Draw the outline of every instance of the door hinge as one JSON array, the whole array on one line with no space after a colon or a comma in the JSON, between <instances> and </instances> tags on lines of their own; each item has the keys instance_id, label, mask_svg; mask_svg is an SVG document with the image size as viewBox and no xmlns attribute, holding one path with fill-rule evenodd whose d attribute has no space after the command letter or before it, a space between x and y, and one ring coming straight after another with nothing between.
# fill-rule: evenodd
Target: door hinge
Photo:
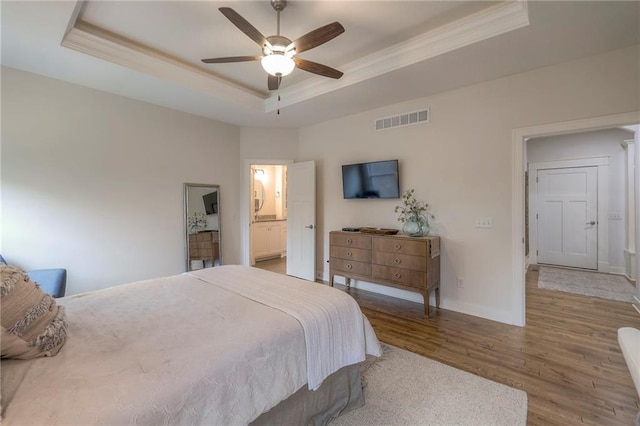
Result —
<instances>
[{"instance_id":1,"label":"door hinge","mask_svg":"<svg viewBox=\"0 0 640 426\"><path fill-rule=\"evenodd\" d=\"M538 219L538 213L536 213L536 219Z\"/></svg>"},{"instance_id":2,"label":"door hinge","mask_svg":"<svg viewBox=\"0 0 640 426\"><path fill-rule=\"evenodd\" d=\"M538 250L536 250L536 256L538 256Z\"/></svg>"}]
</instances>

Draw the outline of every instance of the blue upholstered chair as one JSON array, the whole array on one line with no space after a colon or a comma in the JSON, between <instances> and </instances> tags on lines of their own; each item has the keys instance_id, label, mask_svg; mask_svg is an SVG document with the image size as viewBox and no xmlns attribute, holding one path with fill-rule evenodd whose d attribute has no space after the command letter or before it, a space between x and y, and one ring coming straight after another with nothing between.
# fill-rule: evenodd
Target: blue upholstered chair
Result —
<instances>
[{"instance_id":1,"label":"blue upholstered chair","mask_svg":"<svg viewBox=\"0 0 640 426\"><path fill-rule=\"evenodd\" d=\"M55 298L62 297L65 295L66 287L66 279L67 273L66 269L59 268L57 269L44 269L29 271L26 272L30 279L38 284L42 290L50 294ZM6 265L7 263L0 253L0 262Z\"/></svg>"}]
</instances>

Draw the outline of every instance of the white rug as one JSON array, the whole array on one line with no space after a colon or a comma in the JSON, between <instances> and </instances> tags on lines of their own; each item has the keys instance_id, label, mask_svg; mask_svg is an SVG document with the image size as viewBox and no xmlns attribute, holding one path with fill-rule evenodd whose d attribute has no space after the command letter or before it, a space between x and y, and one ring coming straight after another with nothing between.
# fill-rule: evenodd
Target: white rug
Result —
<instances>
[{"instance_id":1,"label":"white rug","mask_svg":"<svg viewBox=\"0 0 640 426\"><path fill-rule=\"evenodd\" d=\"M634 300L635 288L624 276L558 268L541 266L539 269L538 287L548 289L590 296L598 297L607 299L632 303Z\"/></svg>"},{"instance_id":2,"label":"white rug","mask_svg":"<svg viewBox=\"0 0 640 426\"><path fill-rule=\"evenodd\" d=\"M381 359L363 368L365 406L343 415L331 422L331 426L394 425L506 425L510 426L526 425L527 413L527 393L457 369L407 351L388 345L384 345L384 355Z\"/></svg>"}]
</instances>

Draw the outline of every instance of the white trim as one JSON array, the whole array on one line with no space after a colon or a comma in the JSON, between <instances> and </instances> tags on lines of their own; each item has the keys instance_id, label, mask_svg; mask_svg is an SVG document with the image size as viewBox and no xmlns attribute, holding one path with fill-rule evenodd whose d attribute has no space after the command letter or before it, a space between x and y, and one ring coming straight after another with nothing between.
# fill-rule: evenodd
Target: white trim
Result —
<instances>
[{"instance_id":1,"label":"white trim","mask_svg":"<svg viewBox=\"0 0 640 426\"><path fill-rule=\"evenodd\" d=\"M610 272L609 265L609 224L608 220L609 200L608 192L609 184L609 156L604 157L591 157L578 159L549 161L529 164L529 262L537 265L537 225L535 215L538 211L536 178L539 170L584 167L597 167L597 213L598 217L597 256L597 272Z\"/></svg>"},{"instance_id":2,"label":"white trim","mask_svg":"<svg viewBox=\"0 0 640 426\"><path fill-rule=\"evenodd\" d=\"M526 168L525 147L526 138L547 136L572 133L580 131L595 130L640 123L640 111L631 112L548 124L512 129L512 263L513 267L512 274L513 287L512 292L512 316L511 323L515 325L524 326L526 322L525 278L524 233L524 173ZM637 216L636 223L640 221L640 215Z\"/></svg>"},{"instance_id":3,"label":"white trim","mask_svg":"<svg viewBox=\"0 0 640 426\"><path fill-rule=\"evenodd\" d=\"M151 75L251 108L271 112L281 107L289 106L372 78L505 33L529 25L528 7L527 0L508 0L471 15L442 26L339 67L345 74L339 81L315 76L280 91L282 101L278 104L278 94L265 94L235 83L228 79L202 69L180 59L133 41L121 35L110 32L81 20L78 13L73 13L61 44L66 47ZM82 5L85 0L79 0L77 4Z\"/></svg>"},{"instance_id":4,"label":"white trim","mask_svg":"<svg viewBox=\"0 0 640 426\"><path fill-rule=\"evenodd\" d=\"M73 27L64 37L60 45L128 68L149 75L222 99L256 110L264 110L264 102L265 96L261 93L233 83L209 71L204 70L184 61L127 39L118 35L82 21L78 20Z\"/></svg>"},{"instance_id":5,"label":"white trim","mask_svg":"<svg viewBox=\"0 0 640 426\"><path fill-rule=\"evenodd\" d=\"M344 74L340 80L334 81L319 77L293 85L281 91L280 107L292 105L381 75L490 38L529 25L528 7L527 0L512 0L503 2L474 14L427 32L354 61L340 67ZM265 108L267 112L275 111L278 107L277 96L272 96L265 101Z\"/></svg>"}]
</instances>

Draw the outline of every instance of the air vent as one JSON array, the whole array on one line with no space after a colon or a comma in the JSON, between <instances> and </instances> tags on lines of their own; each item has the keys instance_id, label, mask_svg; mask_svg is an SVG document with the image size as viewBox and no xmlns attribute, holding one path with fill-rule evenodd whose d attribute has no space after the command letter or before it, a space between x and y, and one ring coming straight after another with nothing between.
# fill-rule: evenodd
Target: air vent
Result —
<instances>
[{"instance_id":1,"label":"air vent","mask_svg":"<svg viewBox=\"0 0 640 426\"><path fill-rule=\"evenodd\" d=\"M375 130L383 130L422 123L428 123L430 120L430 115L429 108L423 110L411 112L399 115L377 119L375 122Z\"/></svg>"}]
</instances>

